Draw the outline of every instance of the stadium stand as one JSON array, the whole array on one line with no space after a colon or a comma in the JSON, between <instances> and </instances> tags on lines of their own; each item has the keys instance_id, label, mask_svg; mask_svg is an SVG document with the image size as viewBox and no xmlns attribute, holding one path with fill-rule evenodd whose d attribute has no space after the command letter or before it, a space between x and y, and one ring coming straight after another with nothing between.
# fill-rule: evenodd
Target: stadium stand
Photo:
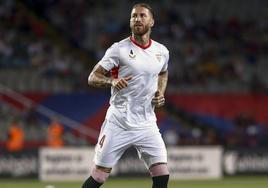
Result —
<instances>
[{"instance_id":1,"label":"stadium stand","mask_svg":"<svg viewBox=\"0 0 268 188\"><path fill-rule=\"evenodd\" d=\"M170 130L177 133L178 137L176 143L182 145L222 144L227 146L242 145L249 146L268 145L267 134L268 122L266 112L268 84L267 65L268 43L267 2L263 0L244 0L228 1L198 0L166 0L150 2L158 14L156 18L157 23L153 33L153 38L162 42L170 49L170 57L168 95L169 106L160 113L159 126L164 136ZM75 1L53 0L46 1L38 0L9 0L0 2L0 105L1 126L5 127L1 133L0 138L2 144L6 138L4 133L10 121L10 117L19 117L25 127L31 124L26 118L33 108L37 109L37 126L31 126L37 132L33 134L27 131L26 136L29 141L38 140L38 146L43 144L49 117L56 114L61 116L66 128L65 137L68 145L77 145L94 144L103 117L108 104L109 91L102 92L93 90L87 86L87 75L97 61L111 44L129 35L128 18L122 10L130 9L129 4L135 2L119 0L105 1L81 0ZM232 106L227 107L235 113L231 116L226 116L226 112L212 113L201 107L204 103L209 107L219 111L223 109L217 101L219 96L225 98L224 103L230 103L228 96L237 95L237 100L251 105L237 106L237 112L232 110ZM25 105L25 99L17 100L16 96L11 99L7 97L7 88L33 102L29 105ZM256 110L253 114L240 114L239 112L244 107ZM237 119L246 115L254 119L241 124ZM193 96L186 100L190 104L181 104L178 100L185 95ZM207 100L194 100L200 93L206 96ZM88 128L92 130L92 134L82 135ZM249 95L251 99L243 99L243 95ZM216 100L211 100L211 94L216 96ZM257 101L258 96L262 96L261 100ZM210 100L214 105L208 106ZM196 106L201 108L195 112Z\"/></svg>"}]
</instances>

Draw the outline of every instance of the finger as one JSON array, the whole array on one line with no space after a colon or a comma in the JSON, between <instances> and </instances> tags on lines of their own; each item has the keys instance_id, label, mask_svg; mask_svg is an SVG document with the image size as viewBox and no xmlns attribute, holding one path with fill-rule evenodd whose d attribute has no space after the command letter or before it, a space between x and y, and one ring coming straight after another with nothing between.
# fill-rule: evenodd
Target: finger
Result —
<instances>
[{"instance_id":1,"label":"finger","mask_svg":"<svg viewBox=\"0 0 268 188\"><path fill-rule=\"evenodd\" d=\"M117 79L117 81L116 79L113 85L116 89L120 90L121 88L120 84L120 80Z\"/></svg>"},{"instance_id":2,"label":"finger","mask_svg":"<svg viewBox=\"0 0 268 188\"><path fill-rule=\"evenodd\" d=\"M117 83L119 84L121 88L124 88L128 86L128 82L123 79L119 81L121 82Z\"/></svg>"},{"instance_id":3,"label":"finger","mask_svg":"<svg viewBox=\"0 0 268 188\"><path fill-rule=\"evenodd\" d=\"M115 87L116 87L117 83L118 83L117 79L112 79L112 86Z\"/></svg>"},{"instance_id":4,"label":"finger","mask_svg":"<svg viewBox=\"0 0 268 188\"><path fill-rule=\"evenodd\" d=\"M162 107L165 103L166 102L161 102L156 105L157 108Z\"/></svg>"},{"instance_id":5,"label":"finger","mask_svg":"<svg viewBox=\"0 0 268 188\"><path fill-rule=\"evenodd\" d=\"M159 97L155 97L152 99L160 101L164 99L164 97L162 96L157 96Z\"/></svg>"},{"instance_id":6,"label":"finger","mask_svg":"<svg viewBox=\"0 0 268 188\"><path fill-rule=\"evenodd\" d=\"M165 101L165 98L163 97L155 97L152 99L152 103L156 104L160 104L163 103L164 105Z\"/></svg>"},{"instance_id":7,"label":"finger","mask_svg":"<svg viewBox=\"0 0 268 188\"><path fill-rule=\"evenodd\" d=\"M132 79L132 76L128 76L123 79L126 81L128 81Z\"/></svg>"},{"instance_id":8,"label":"finger","mask_svg":"<svg viewBox=\"0 0 268 188\"><path fill-rule=\"evenodd\" d=\"M119 89L123 89L124 88L124 84L120 81L121 82L118 82L117 86Z\"/></svg>"},{"instance_id":9,"label":"finger","mask_svg":"<svg viewBox=\"0 0 268 188\"><path fill-rule=\"evenodd\" d=\"M160 96L161 97L154 97L153 96L152 101L156 102L160 102L164 100L164 98Z\"/></svg>"},{"instance_id":10,"label":"finger","mask_svg":"<svg viewBox=\"0 0 268 188\"><path fill-rule=\"evenodd\" d=\"M152 102L157 103L158 100L155 96L153 99L152 97Z\"/></svg>"},{"instance_id":11,"label":"finger","mask_svg":"<svg viewBox=\"0 0 268 188\"><path fill-rule=\"evenodd\" d=\"M159 106L161 106L165 104L165 102L163 101L158 101L157 104Z\"/></svg>"},{"instance_id":12,"label":"finger","mask_svg":"<svg viewBox=\"0 0 268 188\"><path fill-rule=\"evenodd\" d=\"M121 80L120 85L124 88L128 86L128 85L127 81L123 80Z\"/></svg>"},{"instance_id":13,"label":"finger","mask_svg":"<svg viewBox=\"0 0 268 188\"><path fill-rule=\"evenodd\" d=\"M124 87L127 87L128 86L128 82L124 79L123 80L122 78L121 83Z\"/></svg>"},{"instance_id":14,"label":"finger","mask_svg":"<svg viewBox=\"0 0 268 188\"><path fill-rule=\"evenodd\" d=\"M119 85L117 85L114 87L118 90L120 90L121 89Z\"/></svg>"}]
</instances>

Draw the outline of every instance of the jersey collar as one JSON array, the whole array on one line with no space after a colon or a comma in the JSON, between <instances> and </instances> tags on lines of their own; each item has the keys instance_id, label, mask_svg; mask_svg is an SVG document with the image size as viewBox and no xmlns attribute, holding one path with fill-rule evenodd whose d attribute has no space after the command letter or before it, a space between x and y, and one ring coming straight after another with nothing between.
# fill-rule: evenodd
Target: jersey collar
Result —
<instances>
[{"instance_id":1,"label":"jersey collar","mask_svg":"<svg viewBox=\"0 0 268 188\"><path fill-rule=\"evenodd\" d=\"M137 42L131 35L130 38L131 42L138 46L139 47L143 49L146 49L150 47L152 43L152 41L153 40L149 39L149 43L146 45L142 45Z\"/></svg>"}]
</instances>

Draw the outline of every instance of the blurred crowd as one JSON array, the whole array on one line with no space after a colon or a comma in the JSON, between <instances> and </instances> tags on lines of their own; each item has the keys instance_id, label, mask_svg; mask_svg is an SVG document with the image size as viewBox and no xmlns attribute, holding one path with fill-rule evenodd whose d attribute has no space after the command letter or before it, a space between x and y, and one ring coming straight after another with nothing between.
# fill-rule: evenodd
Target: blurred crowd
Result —
<instances>
[{"instance_id":1,"label":"blurred crowd","mask_svg":"<svg viewBox=\"0 0 268 188\"><path fill-rule=\"evenodd\" d=\"M129 12L118 11L124 6L128 7L132 0L127 3L111 1L92 1L80 0L76 1L62 0L37 1L27 0L22 1L18 4L14 0L2 2L0 14L1 24L0 51L1 67L39 67L42 74L46 76L57 75L63 78L69 77L84 89L86 83L80 84L93 66L103 55L105 51L112 43L129 36ZM165 6L165 1L160 1L156 8L156 22L153 32L153 39L164 43L170 50L170 78L169 87L182 91L200 90L206 92L226 92L230 91L261 92L267 92L267 84L263 79L264 71L258 72L262 67L262 62L267 59L268 43L268 24L266 19L243 19L235 16L229 15L222 19L218 19L216 10L211 9L211 16L206 19L194 12L181 13L175 6ZM79 53L75 53L78 48ZM63 40L64 43L58 42Z\"/></svg>"},{"instance_id":2,"label":"blurred crowd","mask_svg":"<svg viewBox=\"0 0 268 188\"><path fill-rule=\"evenodd\" d=\"M168 102L166 109L171 116L164 122L167 126L159 126L166 144L171 146L178 145L222 145L229 148L236 147L246 147L250 148L259 147L263 147L267 146L268 142L268 126L258 123L255 119L253 114L245 113L241 113L236 115L233 120L222 120L222 122L215 122L218 120L212 119L208 120L209 117L205 118L197 114L188 112Z\"/></svg>"},{"instance_id":3,"label":"blurred crowd","mask_svg":"<svg viewBox=\"0 0 268 188\"><path fill-rule=\"evenodd\" d=\"M0 125L1 129L0 136L0 150L6 150L10 152L19 152L26 149L35 149L41 147L50 147L57 148L67 146L78 146L91 145L94 144L88 141L85 136L78 131L73 130L65 126L61 118L56 114L51 114L51 116L47 117L40 113L36 108L32 107L22 110L15 109L4 103L0 102Z\"/></svg>"},{"instance_id":4,"label":"blurred crowd","mask_svg":"<svg viewBox=\"0 0 268 188\"><path fill-rule=\"evenodd\" d=\"M9 69L30 69L33 73L38 73L38 75L48 78L52 77L56 77L62 80L66 80L75 86L75 85L80 83L85 78L80 79L84 69L83 56L76 51L71 49L68 44L63 41L57 36L53 32L50 26L45 21L38 17L20 3L18 4L14 1L1 1L2 5L0 7L0 52L0 67L2 70Z\"/></svg>"},{"instance_id":5,"label":"blurred crowd","mask_svg":"<svg viewBox=\"0 0 268 188\"><path fill-rule=\"evenodd\" d=\"M261 147L266 147L268 144L268 127L257 123L252 115L248 114L237 114L234 120L229 122L229 125L224 123L220 126L205 121L197 115L188 112L169 103L166 108L166 113L170 114L164 117L166 118L159 122L161 132L167 146L189 146L194 145L202 146L221 145L228 148L239 147L246 147L250 148ZM34 109L29 109L23 112L15 111L11 108L5 109L0 104L0 123L1 127L0 140L0 145L2 149L5 149L11 152L15 152L27 149L32 149L45 146L50 147L79 146L90 145L94 144L83 138L87 138L80 134L72 134L73 131L65 127L58 116L52 116L47 122L40 118L40 114Z\"/></svg>"},{"instance_id":6,"label":"blurred crowd","mask_svg":"<svg viewBox=\"0 0 268 188\"><path fill-rule=\"evenodd\" d=\"M5 0L0 2L0 71L29 69L40 76L49 79L53 77L70 84L73 91L88 90L87 77L89 72L111 44L129 36L129 5L135 2L131 0L124 1L64 0L23 0L19 1L13 0ZM151 2L156 13L156 22L152 35L154 39L166 45L170 51L169 78L168 91L193 92L206 92L267 93L268 85L265 64L267 60L268 48L268 19L254 19L244 14L243 18L226 13L223 17L217 16L217 10L211 7L208 18L203 18L202 11L179 11L180 2L171 7L167 2L175 3L171 0L167 1ZM242 121L240 116L235 120L236 128L229 134L221 135L219 131L208 128L200 129L198 120L192 117L177 123L182 125L180 131L174 135L175 130L166 131L167 137L171 143L182 144L223 144L229 146L258 146L258 130L252 122ZM22 117L24 123L29 122ZM193 3L193 9L198 7ZM248 5L251 1L246 1Z\"/></svg>"}]
</instances>

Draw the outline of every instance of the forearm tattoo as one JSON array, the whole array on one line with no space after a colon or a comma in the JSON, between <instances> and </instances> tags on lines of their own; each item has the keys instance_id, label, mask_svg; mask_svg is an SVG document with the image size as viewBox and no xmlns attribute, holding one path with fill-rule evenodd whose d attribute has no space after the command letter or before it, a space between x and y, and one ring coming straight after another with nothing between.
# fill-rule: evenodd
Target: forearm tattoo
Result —
<instances>
[{"instance_id":1,"label":"forearm tattoo","mask_svg":"<svg viewBox=\"0 0 268 188\"><path fill-rule=\"evenodd\" d=\"M109 76L109 71L105 70L104 68L97 64L92 71L89 76L88 80L88 84L94 87L101 88L106 88L111 87L112 82L112 78L110 77Z\"/></svg>"}]
</instances>

